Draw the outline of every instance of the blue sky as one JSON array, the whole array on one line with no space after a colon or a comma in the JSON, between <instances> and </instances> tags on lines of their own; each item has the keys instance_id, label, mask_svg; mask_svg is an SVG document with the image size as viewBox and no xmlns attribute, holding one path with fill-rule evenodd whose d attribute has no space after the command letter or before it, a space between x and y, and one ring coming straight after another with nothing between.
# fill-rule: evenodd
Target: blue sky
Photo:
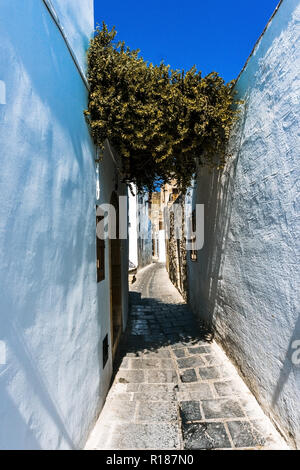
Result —
<instances>
[{"instance_id":1,"label":"blue sky","mask_svg":"<svg viewBox=\"0 0 300 470\"><path fill-rule=\"evenodd\" d=\"M188 69L194 64L205 74L215 70L227 81L236 78L260 35L278 3L278 0L161 0L144 1L140 0L118 0L104 2L100 0L95 0L95 21L99 23L106 22L109 27L116 26L119 40L124 40L128 46L134 49L139 48L144 59L157 64L162 60L173 68Z\"/></svg>"}]
</instances>

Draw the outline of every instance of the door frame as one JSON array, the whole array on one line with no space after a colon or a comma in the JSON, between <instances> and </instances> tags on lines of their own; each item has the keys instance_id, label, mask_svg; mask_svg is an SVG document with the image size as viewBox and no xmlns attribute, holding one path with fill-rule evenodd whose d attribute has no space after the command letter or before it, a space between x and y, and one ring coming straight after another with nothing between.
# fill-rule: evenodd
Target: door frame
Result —
<instances>
[{"instance_id":1,"label":"door frame","mask_svg":"<svg viewBox=\"0 0 300 470\"><path fill-rule=\"evenodd\" d=\"M119 285L120 293L120 310L118 316L119 326L116 337L115 335L114 322L114 304L113 279L112 250L114 249L112 246L112 239L109 240L109 247L110 285L110 322L111 332L112 358L114 362L114 360L123 330L123 313L122 296L123 292L122 279L122 252L121 241L119 238L119 202L117 193L113 190L110 201L110 204L114 206L116 211L116 233L118 244L116 245L119 252L119 263L120 287Z\"/></svg>"}]
</instances>

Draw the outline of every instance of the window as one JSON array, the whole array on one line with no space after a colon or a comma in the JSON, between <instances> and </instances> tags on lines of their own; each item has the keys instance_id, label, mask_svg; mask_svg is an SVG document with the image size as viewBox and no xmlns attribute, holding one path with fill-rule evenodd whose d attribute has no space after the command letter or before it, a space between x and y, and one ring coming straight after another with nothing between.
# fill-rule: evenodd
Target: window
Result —
<instances>
[{"instance_id":1,"label":"window","mask_svg":"<svg viewBox=\"0 0 300 470\"><path fill-rule=\"evenodd\" d=\"M108 335L106 335L103 341L103 369L104 369L106 364L108 360L109 354L109 350Z\"/></svg>"},{"instance_id":2,"label":"window","mask_svg":"<svg viewBox=\"0 0 300 470\"><path fill-rule=\"evenodd\" d=\"M196 234L195 236L196 230L196 212L197 211L193 210L192 215L192 235L191 239L192 247L190 255L192 261L197 261L197 250L195 249L196 239Z\"/></svg>"},{"instance_id":3,"label":"window","mask_svg":"<svg viewBox=\"0 0 300 470\"><path fill-rule=\"evenodd\" d=\"M96 233L96 237L97 259L97 283L98 283L105 279L105 244L104 240L100 239ZM104 218L104 216L100 216L96 215L96 226L97 228L98 223L102 221ZM96 205L96 214L97 214L98 205L97 207Z\"/></svg>"}]
</instances>

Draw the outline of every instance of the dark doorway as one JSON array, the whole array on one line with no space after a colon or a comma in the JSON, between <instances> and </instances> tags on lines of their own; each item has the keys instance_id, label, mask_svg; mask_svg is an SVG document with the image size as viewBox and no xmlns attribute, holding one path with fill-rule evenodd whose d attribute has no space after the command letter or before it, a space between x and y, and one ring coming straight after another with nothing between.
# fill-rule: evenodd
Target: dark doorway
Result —
<instances>
[{"instance_id":1,"label":"dark doorway","mask_svg":"<svg viewBox=\"0 0 300 470\"><path fill-rule=\"evenodd\" d=\"M112 354L114 359L121 336L122 332L122 283L121 250L121 241L119 238L119 203L117 194L113 192L110 203L114 206L116 213L116 239L110 239L110 288L111 310L111 334Z\"/></svg>"}]
</instances>

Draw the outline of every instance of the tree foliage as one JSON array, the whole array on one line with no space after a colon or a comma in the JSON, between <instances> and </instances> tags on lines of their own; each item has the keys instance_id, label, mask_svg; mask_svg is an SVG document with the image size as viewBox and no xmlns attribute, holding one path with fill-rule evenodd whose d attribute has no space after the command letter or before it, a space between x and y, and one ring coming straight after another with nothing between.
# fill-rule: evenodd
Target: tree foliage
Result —
<instances>
[{"instance_id":1,"label":"tree foliage","mask_svg":"<svg viewBox=\"0 0 300 470\"><path fill-rule=\"evenodd\" d=\"M91 41L88 53L88 79L90 86L89 107L85 112L89 120L92 134L95 144L102 148L107 138L122 158L124 172L128 181L135 182L139 188L146 187L151 190L157 180L165 182L175 178L179 186L183 188L187 187L196 169L196 163L220 168L224 165L226 156L226 147L231 127L238 113L234 105L233 82L227 84L215 71L204 77L195 67L186 72L172 69L163 63L156 65L146 62L140 55L138 50L130 50L123 42L115 42L116 31L114 27L110 32L104 22L102 28L98 27L94 37Z\"/></svg>"}]
</instances>

